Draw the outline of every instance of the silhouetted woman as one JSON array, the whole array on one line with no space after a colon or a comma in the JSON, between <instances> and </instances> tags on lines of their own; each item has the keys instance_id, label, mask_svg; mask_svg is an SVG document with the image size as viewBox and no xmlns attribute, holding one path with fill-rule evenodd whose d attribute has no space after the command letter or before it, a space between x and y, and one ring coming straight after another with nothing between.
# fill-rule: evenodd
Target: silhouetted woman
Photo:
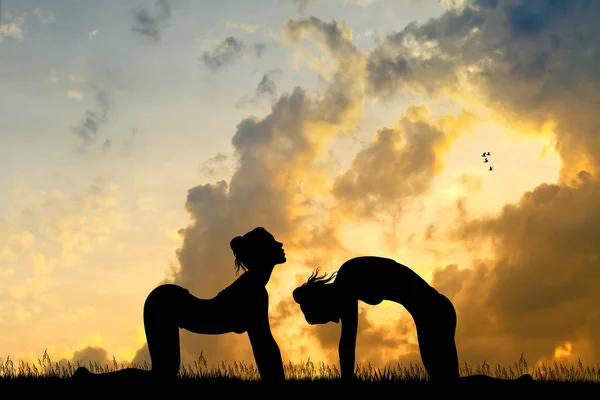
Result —
<instances>
[{"instance_id":1,"label":"silhouetted woman","mask_svg":"<svg viewBox=\"0 0 600 400\"><path fill-rule=\"evenodd\" d=\"M330 322L341 322L341 336L339 344L339 360L343 380L354 378L355 350L358 322L358 300L362 301L370 305L378 305L384 300L393 301L405 307L415 321L422 362L431 380L435 382L449 382L459 380L459 368L455 337L457 318L454 306L448 298L438 292L417 274L409 268L391 259L372 256L364 256L351 259L344 263L338 271L329 276L318 276L318 271L311 275L307 282L293 291L293 298L299 304L307 322L311 324L324 324ZM467 377L485 381L499 381L499 379L481 375ZM523 380L531 380L528 374Z\"/></svg>"},{"instance_id":2,"label":"silhouetted woman","mask_svg":"<svg viewBox=\"0 0 600 400\"><path fill-rule=\"evenodd\" d=\"M185 329L194 333L215 335L235 332L239 334L247 332L261 379L267 381L284 381L283 365L279 348L271 333L268 312L269 299L266 286L275 265L286 262L283 246L265 228L259 227L241 236L235 237L230 244L234 254L236 269L245 271L232 284L210 299L197 298L181 287L173 284L164 284L151 291L144 304L144 324L147 342L152 364L151 371L130 368L102 374L92 374L82 366L76 371L73 378L94 378L104 376L112 378L176 378L180 367L180 344L179 329Z\"/></svg>"}]
</instances>

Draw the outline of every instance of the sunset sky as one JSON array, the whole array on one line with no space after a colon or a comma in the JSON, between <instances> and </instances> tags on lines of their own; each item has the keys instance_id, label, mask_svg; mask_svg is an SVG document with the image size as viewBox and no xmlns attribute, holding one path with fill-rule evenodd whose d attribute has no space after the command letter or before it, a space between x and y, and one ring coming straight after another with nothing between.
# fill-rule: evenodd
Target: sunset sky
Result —
<instances>
[{"instance_id":1,"label":"sunset sky","mask_svg":"<svg viewBox=\"0 0 600 400\"><path fill-rule=\"evenodd\" d=\"M523 352L529 364L552 361L600 363L600 112L600 24L600 2L593 0L218 0L57 1L2 0L0 22L0 357L35 361L47 350L53 361L149 361L141 312L146 295L160 283L175 282L202 298L211 298L236 279L230 239L262 225L284 244L289 262L276 267L269 285L271 326L285 361L312 360L336 364L340 324L309 326L290 293L318 267L332 273L346 260L357 255L380 255L407 265L453 301L458 312L457 343L460 362L513 364ZM414 323L402 306L384 303L375 307L361 305L356 360L376 366L420 361ZM210 364L253 360L247 335L200 336L182 332L182 362L191 363L203 352ZM489 164L483 163L481 152L490 151Z\"/></svg>"}]
</instances>

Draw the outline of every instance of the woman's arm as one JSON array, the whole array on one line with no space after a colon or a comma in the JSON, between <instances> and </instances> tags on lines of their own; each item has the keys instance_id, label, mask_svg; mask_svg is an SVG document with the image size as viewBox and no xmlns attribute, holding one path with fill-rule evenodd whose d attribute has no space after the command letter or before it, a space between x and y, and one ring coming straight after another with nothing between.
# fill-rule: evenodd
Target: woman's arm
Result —
<instances>
[{"instance_id":1,"label":"woman's arm","mask_svg":"<svg viewBox=\"0 0 600 400\"><path fill-rule=\"evenodd\" d=\"M358 300L355 299L345 302L341 311L341 335L339 345L339 357L342 379L345 380L354 380L355 351L358 323Z\"/></svg>"},{"instance_id":2,"label":"woman's arm","mask_svg":"<svg viewBox=\"0 0 600 400\"><path fill-rule=\"evenodd\" d=\"M264 289L256 306L258 307L256 316L252 321L248 330L248 334L255 359L262 381L279 382L285 380L283 365L280 350L271 332L268 315L268 292Z\"/></svg>"}]
</instances>

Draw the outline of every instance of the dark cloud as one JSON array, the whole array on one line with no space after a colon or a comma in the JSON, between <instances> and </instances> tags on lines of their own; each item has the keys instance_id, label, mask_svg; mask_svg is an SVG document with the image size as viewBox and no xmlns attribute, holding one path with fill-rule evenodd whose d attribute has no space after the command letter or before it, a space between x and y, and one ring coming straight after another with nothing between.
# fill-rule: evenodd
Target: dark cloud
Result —
<instances>
[{"instance_id":1,"label":"dark cloud","mask_svg":"<svg viewBox=\"0 0 600 400\"><path fill-rule=\"evenodd\" d=\"M600 346L598 342L600 323L595 310L599 301L600 277L597 266L600 259L600 246L595 238L600 234L600 185L587 174L582 174L577 187L543 184L524 194L518 203L505 206L500 215L466 220L452 230L452 238L466 242L473 251L489 244L492 249L491 259L478 262L470 269L459 269L455 264L436 271L432 284L455 300L459 313L460 337L466 356L493 359L503 363L523 352L533 360L552 357L555 349L566 342L572 343L573 349L587 364L600 361ZM491 340L502 340L503 349L498 349ZM490 339L484 347L477 337Z\"/></svg>"},{"instance_id":2,"label":"dark cloud","mask_svg":"<svg viewBox=\"0 0 600 400\"><path fill-rule=\"evenodd\" d=\"M477 88L481 100L501 117L514 124L523 124L521 131L536 133L545 123L555 123L556 147L563 162L562 179L569 179L584 168L595 174L599 169L600 137L597 133L600 121L596 111L600 103L600 81L596 72L600 42L600 29L594 18L600 11L600 3L588 0L564 1L524 0L471 1L464 9L452 9L439 18L432 19L423 24L412 23L399 32L391 34L369 55L367 70L369 94L386 97L406 88L429 94L452 92L460 97L461 84L470 84Z\"/></svg>"},{"instance_id":3,"label":"dark cloud","mask_svg":"<svg viewBox=\"0 0 600 400\"><path fill-rule=\"evenodd\" d=\"M277 92L276 88L276 84L274 80L274 76L279 75L281 71L277 70L268 72L263 76L256 89L256 96L267 95L272 97L276 96Z\"/></svg>"},{"instance_id":4,"label":"dark cloud","mask_svg":"<svg viewBox=\"0 0 600 400\"><path fill-rule=\"evenodd\" d=\"M537 134L544 128L551 130L562 164L559 184L542 184L524 195L517 204L508 205L497 215L473 219L469 212L469 197L457 199L455 225L449 238L465 246L476 258L472 265L450 265L434 272L433 285L453 299L458 311L457 339L461 360L469 362L488 360L506 365L515 361L523 351L530 362L552 358L557 347L571 342L573 353L581 356L584 363L596 363L600 358L598 339L600 330L596 309L600 279L596 271L600 252L600 242L594 240L598 233L600 195L597 177L600 172L600 118L597 111L600 104L599 77L596 71L600 49L600 31L594 17L600 12L600 3L587 0L561 1L525 0L473 0L463 8L454 8L422 24L412 23L400 31L387 36L368 56L366 71L368 94L386 99L405 89L434 97L445 94L463 101L462 93L470 91L499 118L524 134ZM469 193L480 190L480 183L466 176L459 182ZM434 226L438 236L444 233L440 226ZM489 246L491 254L483 253Z\"/></svg>"},{"instance_id":5,"label":"dark cloud","mask_svg":"<svg viewBox=\"0 0 600 400\"><path fill-rule=\"evenodd\" d=\"M209 70L215 72L225 67L233 64L240 59L247 55L247 51L253 51L254 56L260 58L271 44L267 43L253 43L249 45L245 43L241 40L231 36L225 39L214 48L211 52L207 51L203 52L199 59Z\"/></svg>"},{"instance_id":6,"label":"dark cloud","mask_svg":"<svg viewBox=\"0 0 600 400\"><path fill-rule=\"evenodd\" d=\"M254 46L255 53L257 57L261 57L262 56L269 45L268 43L256 43L252 46Z\"/></svg>"},{"instance_id":7,"label":"dark cloud","mask_svg":"<svg viewBox=\"0 0 600 400\"><path fill-rule=\"evenodd\" d=\"M456 69L463 60L464 55L460 51L465 42L469 43L472 30L480 27L485 20L478 12L467 6L463 11L452 9L439 18L430 20L422 26L414 22L407 25L402 31L388 35L369 55L367 62L367 89L370 94L386 98L391 96L403 88L408 88L432 96L443 90L456 90L461 86Z\"/></svg>"},{"instance_id":8,"label":"dark cloud","mask_svg":"<svg viewBox=\"0 0 600 400\"><path fill-rule=\"evenodd\" d=\"M261 99L268 99L272 100L276 98L277 94L277 87L276 80L280 78L281 74L281 70L272 70L264 74L258 84L252 97L246 96L240 98L236 104L236 107L240 108L245 106L249 104L254 104L258 103Z\"/></svg>"},{"instance_id":9,"label":"dark cloud","mask_svg":"<svg viewBox=\"0 0 600 400\"><path fill-rule=\"evenodd\" d=\"M228 37L215 48L212 53L204 52L201 57L201 61L211 70L215 71L225 66L233 63L236 59L241 57L244 47L243 42L233 37Z\"/></svg>"},{"instance_id":10,"label":"dark cloud","mask_svg":"<svg viewBox=\"0 0 600 400\"><path fill-rule=\"evenodd\" d=\"M94 97L98 108L95 110L88 110L79 125L74 128L75 133L82 139L84 146L88 146L95 141L101 128L108 123L109 116L113 109L113 100L109 92L104 89L94 89L95 95Z\"/></svg>"},{"instance_id":11,"label":"dark cloud","mask_svg":"<svg viewBox=\"0 0 600 400\"><path fill-rule=\"evenodd\" d=\"M171 19L171 8L169 2L166 0L156 0L153 12L152 12L145 6L139 6L136 10L134 18L134 23L132 27L133 31L157 43L161 39L163 30L168 26L168 23Z\"/></svg>"}]
</instances>

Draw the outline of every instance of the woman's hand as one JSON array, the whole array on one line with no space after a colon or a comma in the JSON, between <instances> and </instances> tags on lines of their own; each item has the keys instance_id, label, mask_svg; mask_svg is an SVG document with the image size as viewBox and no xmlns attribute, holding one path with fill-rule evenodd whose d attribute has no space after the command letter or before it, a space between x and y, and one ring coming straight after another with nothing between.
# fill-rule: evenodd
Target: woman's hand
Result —
<instances>
[{"instance_id":1,"label":"woman's hand","mask_svg":"<svg viewBox=\"0 0 600 400\"><path fill-rule=\"evenodd\" d=\"M280 350L271 332L268 316L268 294L265 288L261 295L259 307L255 316L248 330L248 334L257 366L262 380L274 382L281 382L285 380L283 365Z\"/></svg>"},{"instance_id":2,"label":"woman's hand","mask_svg":"<svg viewBox=\"0 0 600 400\"><path fill-rule=\"evenodd\" d=\"M354 379L355 355L355 351L358 321L358 300L352 300L342 303L341 316L341 335L338 349L342 379L345 381Z\"/></svg>"}]
</instances>

